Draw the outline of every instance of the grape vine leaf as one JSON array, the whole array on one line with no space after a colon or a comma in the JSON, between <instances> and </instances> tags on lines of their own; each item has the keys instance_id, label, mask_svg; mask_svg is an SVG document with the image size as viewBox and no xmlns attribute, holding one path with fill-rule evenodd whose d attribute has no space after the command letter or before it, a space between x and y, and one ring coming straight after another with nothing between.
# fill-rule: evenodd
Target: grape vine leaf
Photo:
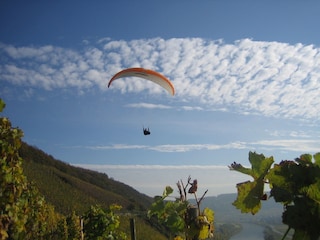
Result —
<instances>
[{"instance_id":1,"label":"grape vine leaf","mask_svg":"<svg viewBox=\"0 0 320 240\"><path fill-rule=\"evenodd\" d=\"M274 161L272 157L267 158L262 154L258 154L254 152L249 152L249 161L251 164L251 168L247 168L242 166L242 165L235 162L229 166L230 170L234 170L251 176L255 181L248 181L241 183L237 184L237 188L238 194L237 199L232 204L243 213L249 213L256 214L260 210L261 206L261 201L264 196L264 188L265 178L270 168Z\"/></svg>"},{"instance_id":2,"label":"grape vine leaf","mask_svg":"<svg viewBox=\"0 0 320 240\"><path fill-rule=\"evenodd\" d=\"M6 105L4 101L0 98L0 112L2 112Z\"/></svg>"},{"instance_id":3,"label":"grape vine leaf","mask_svg":"<svg viewBox=\"0 0 320 240\"><path fill-rule=\"evenodd\" d=\"M291 179L294 175L292 174L297 172L296 166L298 165L292 161L283 161L279 164L275 164L274 166L269 172L267 177L271 185L271 194L276 202L281 202L285 204L291 203L293 201L294 195L294 194L292 190L294 187L295 182Z\"/></svg>"},{"instance_id":4,"label":"grape vine leaf","mask_svg":"<svg viewBox=\"0 0 320 240\"><path fill-rule=\"evenodd\" d=\"M313 155L315 161L314 164L319 167L320 167L320 152L315 154L314 153L314 157Z\"/></svg>"},{"instance_id":5,"label":"grape vine leaf","mask_svg":"<svg viewBox=\"0 0 320 240\"><path fill-rule=\"evenodd\" d=\"M172 192L173 194L173 188L170 186L166 186L163 192L162 198L163 197L164 198L168 197Z\"/></svg>"},{"instance_id":6,"label":"grape vine leaf","mask_svg":"<svg viewBox=\"0 0 320 240\"><path fill-rule=\"evenodd\" d=\"M271 194L274 198L276 202L282 202L285 204L291 203L295 198L305 194L316 202L320 203L320 170L319 166L317 162L318 154L314 155L315 163L312 162L312 156L308 154L302 155L294 161L282 161L278 164L275 164L273 168L269 172L267 177L272 187Z\"/></svg>"}]
</instances>

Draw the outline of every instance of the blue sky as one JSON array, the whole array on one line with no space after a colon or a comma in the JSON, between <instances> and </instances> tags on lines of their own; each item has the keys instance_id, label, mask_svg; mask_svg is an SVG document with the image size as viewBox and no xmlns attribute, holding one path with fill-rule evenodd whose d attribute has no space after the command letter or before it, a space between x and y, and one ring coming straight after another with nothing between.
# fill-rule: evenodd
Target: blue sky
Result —
<instances>
[{"instance_id":1,"label":"blue sky","mask_svg":"<svg viewBox=\"0 0 320 240\"><path fill-rule=\"evenodd\" d=\"M229 171L227 167L233 160L248 166L248 152L253 151L274 157L276 162L286 159L292 159L304 153L315 153L319 151L320 69L319 1L159 1L155 2L145 1L31 1L0 1L0 96L8 103L3 115L10 117L14 126L20 127L25 133L24 140L59 159L69 163L106 172L109 176L126 183L150 195L163 187L189 175L197 179L202 187L210 186L209 194L214 195L235 190L235 184L246 177ZM108 89L108 81L115 73L126 67L143 67L158 71L170 79L175 86L176 94L172 97L156 85L137 79L126 79ZM146 137L142 133L142 126L150 127L151 135Z\"/></svg>"}]
</instances>

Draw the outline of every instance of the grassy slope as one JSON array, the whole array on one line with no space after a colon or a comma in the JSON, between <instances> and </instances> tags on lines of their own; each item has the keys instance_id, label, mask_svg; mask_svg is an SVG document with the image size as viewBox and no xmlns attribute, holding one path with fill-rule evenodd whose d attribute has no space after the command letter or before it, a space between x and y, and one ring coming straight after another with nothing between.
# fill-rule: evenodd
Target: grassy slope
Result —
<instances>
[{"instance_id":1,"label":"grassy slope","mask_svg":"<svg viewBox=\"0 0 320 240\"><path fill-rule=\"evenodd\" d=\"M137 235L142 239L146 239L151 235L155 239L167 239L151 226L145 219L146 212L153 200L149 197L140 193L131 187L120 182L112 180L105 174L72 166L61 161L55 159L41 150L24 143L20 150L20 155L23 160L23 165L24 173L27 177L27 179L35 184L48 203L52 204L58 212L67 215L74 211L79 215L83 214L91 205L98 204L104 207L108 207L111 204L115 203L121 205L125 213L122 217L121 226L122 230L126 232L130 237L129 226L129 219L134 216L136 223Z\"/></svg>"}]
</instances>

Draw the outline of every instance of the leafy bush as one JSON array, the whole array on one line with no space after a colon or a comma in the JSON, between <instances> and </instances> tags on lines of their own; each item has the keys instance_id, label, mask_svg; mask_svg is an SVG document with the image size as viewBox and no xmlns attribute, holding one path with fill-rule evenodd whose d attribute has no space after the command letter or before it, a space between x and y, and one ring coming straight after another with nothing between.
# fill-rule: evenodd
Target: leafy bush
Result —
<instances>
[{"instance_id":1,"label":"leafy bush","mask_svg":"<svg viewBox=\"0 0 320 240\"><path fill-rule=\"evenodd\" d=\"M116 239L127 239L125 233L118 231L120 220L119 216L115 215L114 211L120 210L122 208L118 205L112 205L106 210L102 209L99 205L91 206L88 212L84 216L84 233L87 238L92 240L109 239L111 240Z\"/></svg>"},{"instance_id":2,"label":"leafy bush","mask_svg":"<svg viewBox=\"0 0 320 240\"><path fill-rule=\"evenodd\" d=\"M274 162L273 157L266 158L263 154L258 154L251 152L249 154L249 161L251 164L251 168L246 168L235 162L230 165L229 168L251 176L254 180L237 184L238 196L233 205L242 212L255 214L261 209L261 200L267 200L268 196L264 191L264 185L269 184L271 191L269 197L273 197L275 201L284 205L284 211L282 216L282 220L284 224L288 225L288 230L285 235L289 232L290 229L294 229L293 240L317 240L320 236L320 152L314 155L304 154L294 160L286 160L272 166Z\"/></svg>"},{"instance_id":3,"label":"leafy bush","mask_svg":"<svg viewBox=\"0 0 320 240\"><path fill-rule=\"evenodd\" d=\"M174 236L174 240L187 239L185 240L206 239L213 236L213 229L214 213L211 209L205 208L202 212L200 209L200 204L207 191L203 195L199 200L196 195L197 187L197 180L195 180L191 183L191 179L189 176L187 185L184 185L182 181L178 181L177 185L181 196L173 201L166 200L173 192L173 188L167 186L161 196L156 196L152 205L148 212L149 218L154 217L162 224L167 227ZM189 203L187 199L187 193L186 189L190 184L191 186L187 192L194 195L198 206L194 206Z\"/></svg>"}]
</instances>

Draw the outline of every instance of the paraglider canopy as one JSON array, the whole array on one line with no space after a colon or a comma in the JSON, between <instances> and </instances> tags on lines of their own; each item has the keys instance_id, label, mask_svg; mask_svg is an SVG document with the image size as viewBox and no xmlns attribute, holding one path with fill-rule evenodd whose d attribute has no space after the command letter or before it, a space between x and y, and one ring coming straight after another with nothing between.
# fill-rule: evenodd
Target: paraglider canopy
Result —
<instances>
[{"instance_id":1,"label":"paraglider canopy","mask_svg":"<svg viewBox=\"0 0 320 240\"><path fill-rule=\"evenodd\" d=\"M175 94L175 90L173 85L170 80L161 74L155 71L147 69L141 68L129 68L121 71L114 75L111 79L108 84L108 88L109 88L113 81L120 78L129 77L136 77L146 79L159 85L169 92L169 94L173 95Z\"/></svg>"}]
</instances>

